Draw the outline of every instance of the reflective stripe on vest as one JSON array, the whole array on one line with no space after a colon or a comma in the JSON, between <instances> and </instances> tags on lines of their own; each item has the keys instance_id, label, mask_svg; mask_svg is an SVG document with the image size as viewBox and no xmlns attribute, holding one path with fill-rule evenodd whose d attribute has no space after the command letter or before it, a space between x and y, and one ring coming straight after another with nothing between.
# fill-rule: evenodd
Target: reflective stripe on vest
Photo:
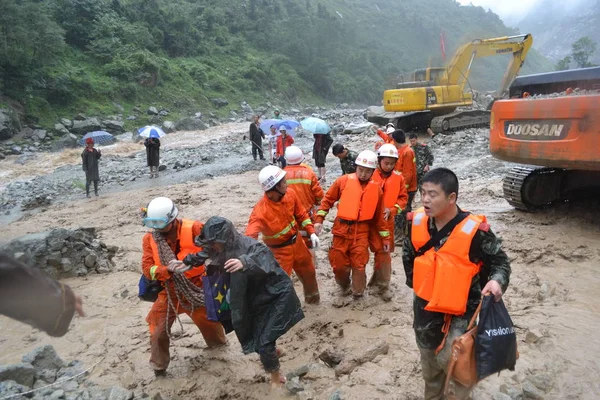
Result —
<instances>
[{"instance_id":1,"label":"reflective stripe on vest","mask_svg":"<svg viewBox=\"0 0 600 400\"><path fill-rule=\"evenodd\" d=\"M263 233L263 238L264 240L275 239L279 238L284 235L291 231L296 225L296 220L294 219L284 228L282 230L275 234L271 236L265 235ZM309 222L310 224L310 219Z\"/></svg>"},{"instance_id":2,"label":"reflective stripe on vest","mask_svg":"<svg viewBox=\"0 0 600 400\"><path fill-rule=\"evenodd\" d=\"M349 221L367 221L372 219L376 211L379 199L379 185L375 182L371 180L365 185L364 189L355 173L348 175L346 183L339 200L337 217Z\"/></svg>"},{"instance_id":3,"label":"reflective stripe on vest","mask_svg":"<svg viewBox=\"0 0 600 400\"><path fill-rule=\"evenodd\" d=\"M484 216L469 215L455 227L444 244L436 251L434 246L421 256L415 258L413 272L413 288L416 295L429 302L424 310L462 316L466 310L468 297L473 277L479 272L480 266L471 262L469 258L469 253L472 241L481 223L487 221ZM411 240L414 247L417 251L430 240L429 229L429 220L422 208L414 212L411 234Z\"/></svg>"},{"instance_id":4,"label":"reflective stripe on vest","mask_svg":"<svg viewBox=\"0 0 600 400\"><path fill-rule=\"evenodd\" d=\"M394 170L389 177L386 178L381 175L381 172L377 171L374 175L373 180L378 183L379 183L383 190L383 203L385 208L391 208L397 205L398 196L402 187L403 181L402 174Z\"/></svg>"},{"instance_id":5,"label":"reflective stripe on vest","mask_svg":"<svg viewBox=\"0 0 600 400\"><path fill-rule=\"evenodd\" d=\"M195 221L186 219L182 219L179 224L178 239L180 251L176 256L179 261L183 260L188 254L195 253L202 251L202 248L194 245L193 226ZM150 243L152 248L155 265L150 270L151 275L154 279L156 267L162 265L157 245L152 236ZM190 278L205 274L205 266L199 266L191 269L185 272L185 277Z\"/></svg>"},{"instance_id":6,"label":"reflective stripe on vest","mask_svg":"<svg viewBox=\"0 0 600 400\"><path fill-rule=\"evenodd\" d=\"M289 185L300 184L311 185L312 183L313 182L309 179L295 178L291 179L287 179L286 182Z\"/></svg>"}]
</instances>

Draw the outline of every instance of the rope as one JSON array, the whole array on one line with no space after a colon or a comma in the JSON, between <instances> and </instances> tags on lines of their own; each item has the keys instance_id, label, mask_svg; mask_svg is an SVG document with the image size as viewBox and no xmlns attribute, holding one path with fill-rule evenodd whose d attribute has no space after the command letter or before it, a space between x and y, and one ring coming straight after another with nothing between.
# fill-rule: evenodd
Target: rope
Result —
<instances>
[{"instance_id":1,"label":"rope","mask_svg":"<svg viewBox=\"0 0 600 400\"><path fill-rule=\"evenodd\" d=\"M71 377L66 378L58 380L51 384L46 385L26 392L5 396L0 398L0 400L12 399L21 396L25 396L57 385L62 383L76 378L80 376L85 374L94 368L101 362L103 361L105 357L100 358L97 362L87 369Z\"/></svg>"}]
</instances>

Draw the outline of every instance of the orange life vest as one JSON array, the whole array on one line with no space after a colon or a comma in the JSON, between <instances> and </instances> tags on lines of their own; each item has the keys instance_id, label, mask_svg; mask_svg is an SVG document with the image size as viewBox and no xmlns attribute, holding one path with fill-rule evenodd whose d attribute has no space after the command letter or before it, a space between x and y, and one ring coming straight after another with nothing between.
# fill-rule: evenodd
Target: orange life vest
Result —
<instances>
[{"instance_id":1,"label":"orange life vest","mask_svg":"<svg viewBox=\"0 0 600 400\"><path fill-rule=\"evenodd\" d=\"M469 258L469 254L471 243L481 224L486 222L485 216L469 215L455 227L444 244L437 251L433 247L414 260L413 279L413 288L416 295L429 302L424 309L428 311L462 316L465 312L472 279L480 270L480 265L472 263ZM422 208L413 213L411 238L413 246L417 251L429 241L430 237L428 229L429 221Z\"/></svg>"},{"instance_id":2,"label":"orange life vest","mask_svg":"<svg viewBox=\"0 0 600 400\"><path fill-rule=\"evenodd\" d=\"M183 260L188 254L200 252L203 248L198 247L194 244L193 227L195 221L186 219L182 219L179 225L178 238L180 250L176 256L179 261ZM201 267L196 267L189 270L184 273L187 278L204 275L205 271L205 266L199 266ZM151 245L153 252L153 256L155 265L162 265L157 244L151 236Z\"/></svg>"},{"instance_id":3,"label":"orange life vest","mask_svg":"<svg viewBox=\"0 0 600 400\"><path fill-rule=\"evenodd\" d=\"M337 217L345 220L358 222L371 220L374 216L376 211L379 199L379 184L371 180L363 188L356 174L357 173L349 174L346 183L339 200Z\"/></svg>"},{"instance_id":4,"label":"orange life vest","mask_svg":"<svg viewBox=\"0 0 600 400\"><path fill-rule=\"evenodd\" d=\"M385 208L392 208L396 205L404 180L401 173L395 170L393 170L390 176L386 178L382 176L379 170L374 173L372 180L379 183L383 190L383 203Z\"/></svg>"}]
</instances>

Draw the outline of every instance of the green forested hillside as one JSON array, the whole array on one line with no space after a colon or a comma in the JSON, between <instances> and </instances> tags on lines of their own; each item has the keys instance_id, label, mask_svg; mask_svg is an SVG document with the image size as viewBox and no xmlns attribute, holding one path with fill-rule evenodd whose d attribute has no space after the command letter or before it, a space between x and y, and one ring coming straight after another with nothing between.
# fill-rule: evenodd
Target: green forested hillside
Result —
<instances>
[{"instance_id":1,"label":"green forested hillside","mask_svg":"<svg viewBox=\"0 0 600 400\"><path fill-rule=\"evenodd\" d=\"M76 113L115 113L114 101L128 109L136 105L159 105L182 113L213 108L210 98L223 97L235 108L242 99L254 104L270 101L276 104L294 101L380 103L383 89L399 74L428 65L441 64L439 37L441 30L445 32L448 58L459 45L469 40L515 33L503 25L497 16L477 7L462 7L453 0L84 0L0 0L0 104L17 100L33 120L49 123L59 117ZM506 59L487 59L475 66L471 81L473 88L494 89L506 65ZM552 67L539 56L530 52L526 72L546 70Z\"/></svg>"}]
</instances>

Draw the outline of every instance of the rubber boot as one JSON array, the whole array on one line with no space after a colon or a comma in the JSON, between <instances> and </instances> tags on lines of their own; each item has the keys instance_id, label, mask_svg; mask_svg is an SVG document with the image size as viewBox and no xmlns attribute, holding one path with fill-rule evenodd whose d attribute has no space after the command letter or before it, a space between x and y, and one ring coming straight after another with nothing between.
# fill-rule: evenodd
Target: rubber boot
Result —
<instances>
[{"instance_id":1,"label":"rubber boot","mask_svg":"<svg viewBox=\"0 0 600 400\"><path fill-rule=\"evenodd\" d=\"M337 283L341 290L340 294L343 296L350 294L350 287L351 283L350 278L350 272L351 268L349 266L340 271L334 271L336 283Z\"/></svg>"},{"instance_id":2,"label":"rubber boot","mask_svg":"<svg viewBox=\"0 0 600 400\"><path fill-rule=\"evenodd\" d=\"M352 269L352 293L354 297L362 297L364 293L366 286L366 274L365 270Z\"/></svg>"}]
</instances>

